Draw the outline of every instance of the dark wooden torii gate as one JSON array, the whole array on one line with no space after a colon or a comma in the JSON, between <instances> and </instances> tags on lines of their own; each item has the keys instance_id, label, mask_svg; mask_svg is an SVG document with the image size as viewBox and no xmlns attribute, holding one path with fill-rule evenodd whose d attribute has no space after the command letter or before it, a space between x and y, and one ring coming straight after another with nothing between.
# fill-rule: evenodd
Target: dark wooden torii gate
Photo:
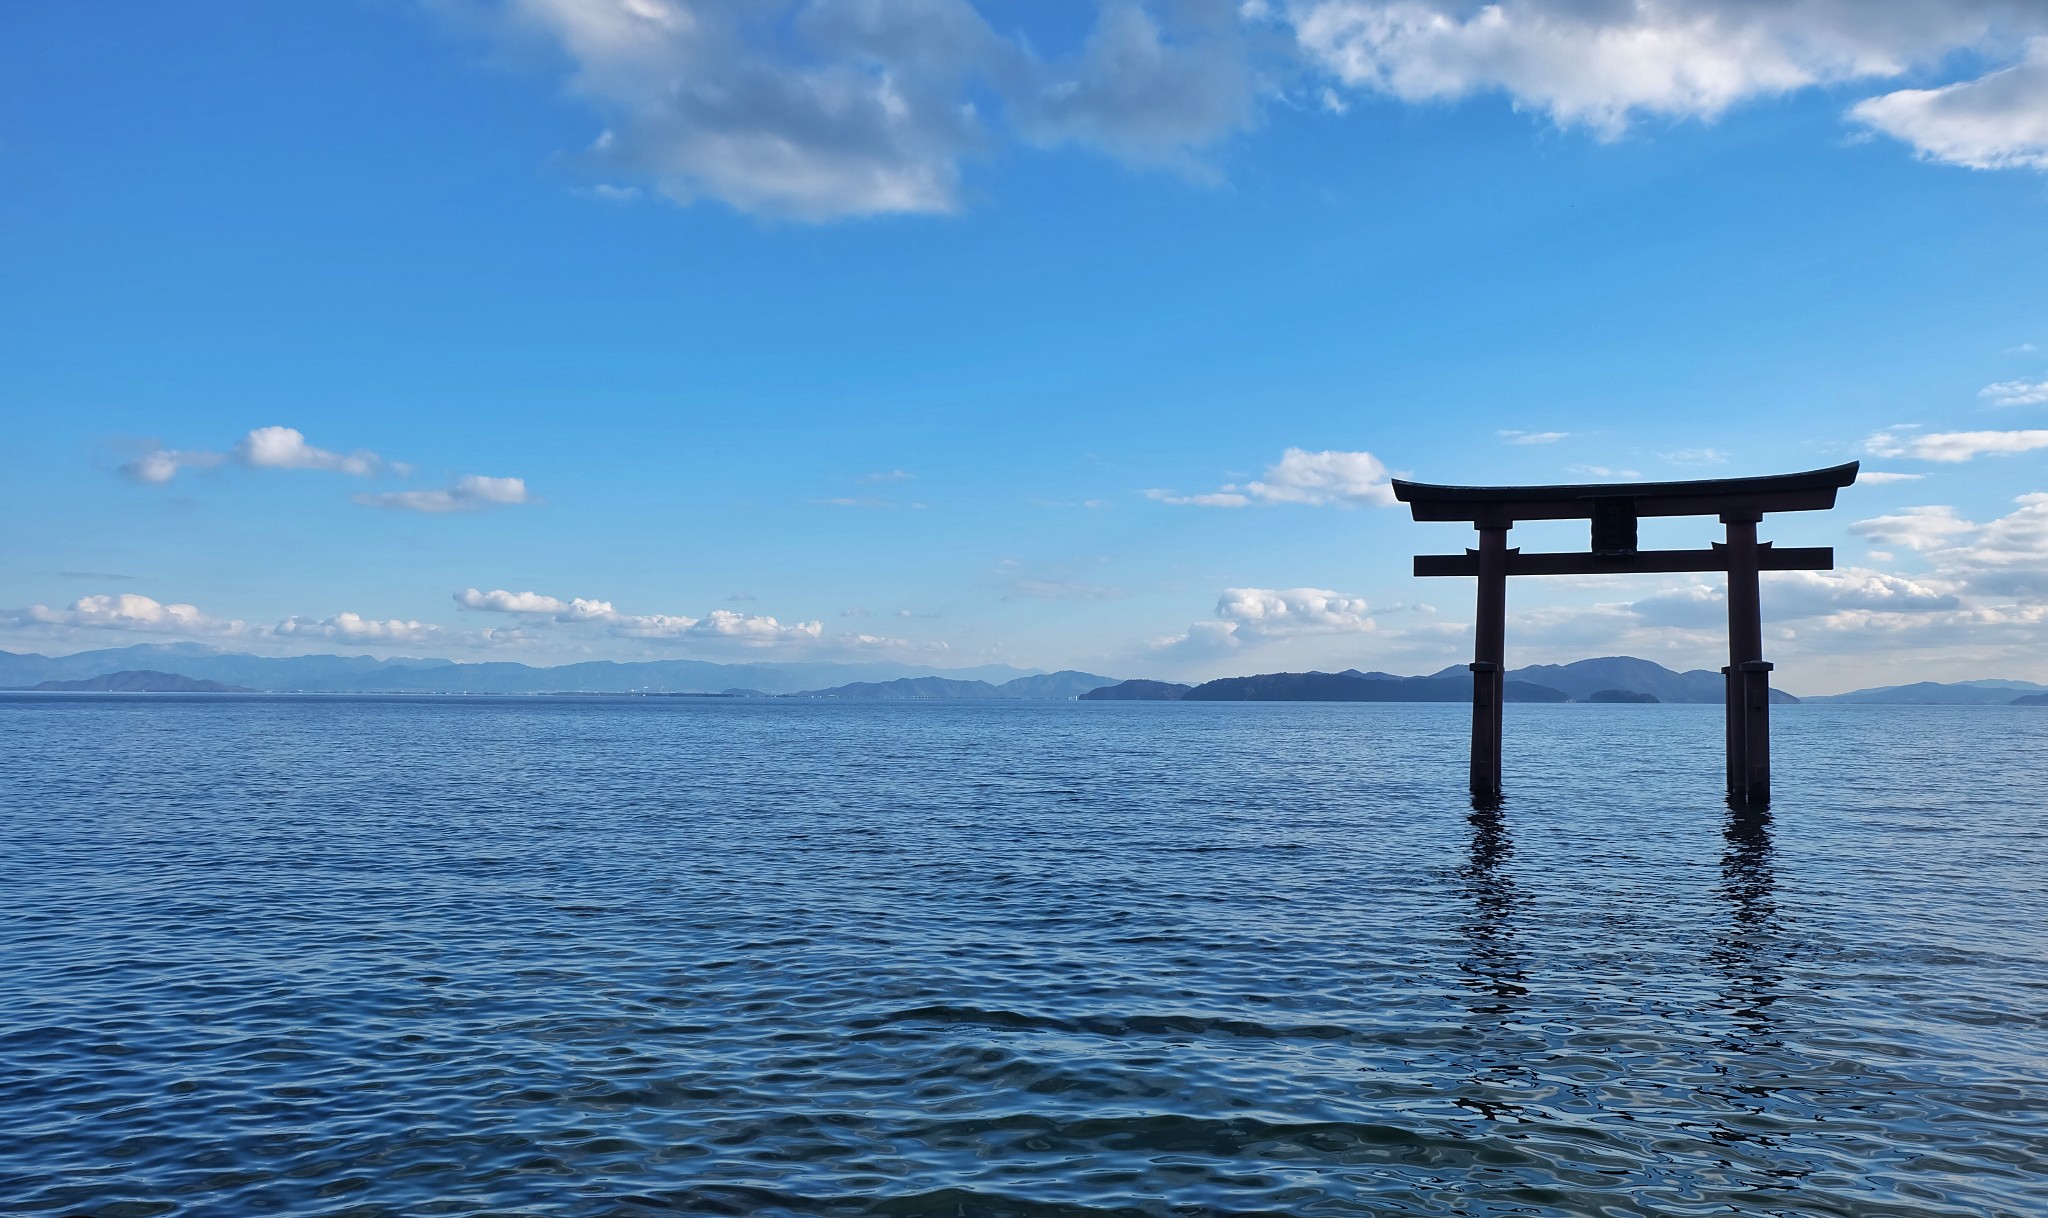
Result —
<instances>
[{"instance_id":1,"label":"dark wooden torii gate","mask_svg":"<svg viewBox=\"0 0 2048 1218\"><path fill-rule=\"evenodd\" d=\"M1477 576L1470 786L1476 799L1500 797L1506 580L1511 575L1537 575L1726 572L1730 664L1725 668L1728 793L1742 805L1762 805L1770 799L1768 676L1773 666L1763 660L1759 572L1833 569L1832 547L1778 548L1757 541L1757 526L1766 513L1830 509L1839 490L1854 483L1860 464L1853 462L1831 468L1777 476L1672 482L1511 487L1456 487L1392 480L1395 498L1410 505L1415 520L1470 522L1479 532L1479 548L1460 555L1420 555L1413 560L1416 577ZM1726 541L1705 550L1638 550L1639 518L1714 515L1726 526ZM1592 524L1589 553L1523 553L1506 545L1507 531L1520 520L1588 519Z\"/></svg>"}]
</instances>

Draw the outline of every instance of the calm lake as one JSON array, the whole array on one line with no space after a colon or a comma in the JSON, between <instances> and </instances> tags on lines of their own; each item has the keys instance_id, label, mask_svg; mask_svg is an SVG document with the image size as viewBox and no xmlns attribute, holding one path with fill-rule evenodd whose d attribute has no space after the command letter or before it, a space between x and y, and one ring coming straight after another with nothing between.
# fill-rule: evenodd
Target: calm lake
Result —
<instances>
[{"instance_id":1,"label":"calm lake","mask_svg":"<svg viewBox=\"0 0 2048 1218\"><path fill-rule=\"evenodd\" d=\"M2014 1215L2048 1214L2048 710L1792 706L1776 713L1778 798L1768 818L1732 817L1722 800L1719 707L1509 705L1506 808L1475 814L1464 797L1464 708L1381 704L853 704L660 698L0 697L0 1211L73 1215L1050 1215Z\"/></svg>"}]
</instances>

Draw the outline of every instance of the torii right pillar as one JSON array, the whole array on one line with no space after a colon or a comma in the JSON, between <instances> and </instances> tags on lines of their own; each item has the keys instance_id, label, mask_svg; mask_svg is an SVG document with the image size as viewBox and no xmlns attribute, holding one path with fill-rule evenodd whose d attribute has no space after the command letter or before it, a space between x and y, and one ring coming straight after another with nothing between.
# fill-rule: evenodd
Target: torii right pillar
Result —
<instances>
[{"instance_id":1,"label":"torii right pillar","mask_svg":"<svg viewBox=\"0 0 2048 1218\"><path fill-rule=\"evenodd\" d=\"M1769 675L1774 666L1763 659L1757 526L1762 514L1754 512L1727 512L1719 516L1727 531L1724 552L1727 564L1726 600L1728 613L1729 665L1723 669L1725 683L1727 792L1731 800L1743 805L1762 806L1770 797Z\"/></svg>"}]
</instances>

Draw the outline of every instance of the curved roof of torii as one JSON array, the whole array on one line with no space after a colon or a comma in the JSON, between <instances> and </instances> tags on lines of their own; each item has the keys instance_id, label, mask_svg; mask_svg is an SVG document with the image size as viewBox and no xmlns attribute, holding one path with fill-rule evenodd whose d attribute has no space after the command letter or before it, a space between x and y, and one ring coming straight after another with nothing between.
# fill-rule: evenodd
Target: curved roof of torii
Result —
<instances>
[{"instance_id":1,"label":"curved roof of torii","mask_svg":"<svg viewBox=\"0 0 2048 1218\"><path fill-rule=\"evenodd\" d=\"M1627 502L1629 513L1638 516L1709 515L1733 511L1758 512L1821 510L1833 507L1837 491L1854 483L1861 463L1853 461L1839 466L1782 475L1679 481L1495 487L1448 486L1393 479L1391 483L1396 499L1411 505L1415 520L1472 521L1483 515L1497 520L1592 518L1597 503Z\"/></svg>"}]
</instances>

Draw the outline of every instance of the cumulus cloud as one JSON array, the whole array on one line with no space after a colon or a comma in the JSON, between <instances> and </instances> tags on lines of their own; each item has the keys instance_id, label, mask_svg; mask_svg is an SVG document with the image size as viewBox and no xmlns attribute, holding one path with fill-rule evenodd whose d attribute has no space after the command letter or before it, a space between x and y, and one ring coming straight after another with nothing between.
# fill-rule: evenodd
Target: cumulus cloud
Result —
<instances>
[{"instance_id":1,"label":"cumulus cloud","mask_svg":"<svg viewBox=\"0 0 2048 1218\"><path fill-rule=\"evenodd\" d=\"M2033 38L2021 63L1973 79L1936 88L1901 90L1860 102L1850 111L1854 119L1910 144L1925 158L1978 169L2048 168L2048 37ZM2034 24L2041 25L2037 7Z\"/></svg>"},{"instance_id":2,"label":"cumulus cloud","mask_svg":"<svg viewBox=\"0 0 2048 1218\"><path fill-rule=\"evenodd\" d=\"M414 620L369 618L349 611L322 618L295 615L269 627L208 614L188 603L164 603L141 594L87 595L58 610L37 604L24 609L0 612L0 623L60 634L77 629L252 643L280 640L327 640L355 643L418 643L444 638L445 632L438 626Z\"/></svg>"},{"instance_id":3,"label":"cumulus cloud","mask_svg":"<svg viewBox=\"0 0 2048 1218\"><path fill-rule=\"evenodd\" d=\"M1366 600L1324 589L1306 588L1287 589L1233 588L1224 590L1215 606L1215 620L1193 623L1181 634L1153 640L1149 649L1155 653L1195 660L1262 644L1306 636L1371 633L1378 628Z\"/></svg>"},{"instance_id":4,"label":"cumulus cloud","mask_svg":"<svg viewBox=\"0 0 2048 1218\"><path fill-rule=\"evenodd\" d=\"M2048 380L2040 381L2015 380L1991 384L1981 390L1979 396L1987 400L1994 406L2016 406L2048 403Z\"/></svg>"},{"instance_id":5,"label":"cumulus cloud","mask_svg":"<svg viewBox=\"0 0 2048 1218\"><path fill-rule=\"evenodd\" d=\"M529 591L516 593L501 589L485 592L473 587L455 594L454 599L461 609L547 617L563 622L612 620L617 612L610 602L577 597L566 600Z\"/></svg>"},{"instance_id":6,"label":"cumulus cloud","mask_svg":"<svg viewBox=\"0 0 2048 1218\"><path fill-rule=\"evenodd\" d=\"M1925 474L1902 472L1869 470L1859 472L1857 479L1858 485L1879 485L1920 480L1924 479Z\"/></svg>"},{"instance_id":7,"label":"cumulus cloud","mask_svg":"<svg viewBox=\"0 0 2048 1218\"><path fill-rule=\"evenodd\" d=\"M369 619L352 612L345 612L323 619L293 616L278 624L272 632L276 637L329 640L351 643L422 643L436 640L444 634L442 627L413 620L392 619L384 620Z\"/></svg>"},{"instance_id":8,"label":"cumulus cloud","mask_svg":"<svg viewBox=\"0 0 2048 1218\"><path fill-rule=\"evenodd\" d=\"M1560 124L1612 139L1641 118L1711 120L1746 101L1853 82L1886 89L1958 61L1982 65L1970 79L1880 93L1852 106L1850 122L1907 142L1929 158L1979 167L2048 165L2048 9L2032 0L1259 0L1101 0L1084 22L1037 22L1034 7L963 0L432 0L429 6L494 39L539 46L597 121L583 159L602 182L584 193L610 202L638 197L641 185L679 202L714 199L744 212L803 220L956 211L962 204L964 166L1013 140L1040 147L1079 143L1131 164L1209 174L1205 154L1225 138L1254 127L1267 100L1342 117L1358 93L1419 105L1493 94Z\"/></svg>"},{"instance_id":9,"label":"cumulus cloud","mask_svg":"<svg viewBox=\"0 0 2048 1218\"><path fill-rule=\"evenodd\" d=\"M671 614L628 614L619 612L611 602L586 597L562 598L530 591L516 592L503 589L484 591L473 587L454 594L454 600L461 609L514 615L534 623L594 623L604 626L608 633L624 638L725 640L743 645L766 646L789 643L813 643L823 638L822 624L817 621L783 623L773 616L740 613L719 608L701 617Z\"/></svg>"},{"instance_id":10,"label":"cumulus cloud","mask_svg":"<svg viewBox=\"0 0 2048 1218\"><path fill-rule=\"evenodd\" d=\"M305 433L295 428L254 428L223 452L194 448L168 448L152 446L121 467L122 477L152 485L165 485L185 469L211 469L232 463L246 469L322 469L362 477L376 477L385 473L408 473L408 467L387 461L367 448L357 448L352 452L337 452L307 444Z\"/></svg>"},{"instance_id":11,"label":"cumulus cloud","mask_svg":"<svg viewBox=\"0 0 2048 1218\"><path fill-rule=\"evenodd\" d=\"M145 595L128 593L80 597L64 609L52 609L39 604L8 612L4 618L14 625L113 630L192 637L235 636L262 632L244 621L210 616L188 603L163 603Z\"/></svg>"},{"instance_id":12,"label":"cumulus cloud","mask_svg":"<svg viewBox=\"0 0 2048 1218\"><path fill-rule=\"evenodd\" d=\"M348 453L316 447L296 428L268 425L250 430L226 452L153 447L120 467L121 474L137 482L159 485L171 482L182 470L215 467L230 462L252 470L309 470L337 472L364 478L392 475L410 478L413 467L362 448ZM354 502L367 506L433 513L450 513L534 502L522 478L468 475L445 488L362 493L352 497Z\"/></svg>"},{"instance_id":13,"label":"cumulus cloud","mask_svg":"<svg viewBox=\"0 0 2048 1218\"><path fill-rule=\"evenodd\" d=\"M1920 614L1957 610L1963 605L1953 588L1937 581L1922 581L1871 569L1851 567L1827 571L1770 572L1761 581L1763 612L1768 621L1796 621L1856 610L1900 614ZM1629 610L1646 624L1658 626L1700 627L1726 623L1725 585L1703 583L1660 592L1631 603Z\"/></svg>"},{"instance_id":14,"label":"cumulus cloud","mask_svg":"<svg viewBox=\"0 0 2048 1218\"><path fill-rule=\"evenodd\" d=\"M137 482L159 485L172 481L181 470L215 468L231 460L249 469L297 469L330 470L366 477L374 476L394 467L368 449L346 454L313 447L297 429L279 426L254 428L226 452L153 447L120 467L121 474Z\"/></svg>"},{"instance_id":15,"label":"cumulus cloud","mask_svg":"<svg viewBox=\"0 0 2048 1218\"><path fill-rule=\"evenodd\" d=\"M533 503L523 479L515 477L495 477L468 475L458 479L452 487L441 489L366 493L353 496L353 502L366 506L432 513L463 512L498 506Z\"/></svg>"},{"instance_id":16,"label":"cumulus cloud","mask_svg":"<svg viewBox=\"0 0 2048 1218\"><path fill-rule=\"evenodd\" d=\"M1959 463L1984 455L2011 455L2048 447L2048 430L1973 431L1969 432L1917 434L1906 428L1892 428L1875 433L1865 441L1865 452L1878 457L1905 457L1936 462Z\"/></svg>"},{"instance_id":17,"label":"cumulus cloud","mask_svg":"<svg viewBox=\"0 0 2048 1218\"><path fill-rule=\"evenodd\" d=\"M822 636L822 625L817 620L784 624L772 616L741 613L717 608L687 628L693 634L741 640L748 642L771 643L793 639L816 640Z\"/></svg>"},{"instance_id":18,"label":"cumulus cloud","mask_svg":"<svg viewBox=\"0 0 2048 1218\"><path fill-rule=\"evenodd\" d=\"M1740 102L1838 82L1895 78L1962 48L2011 47L2014 32L2048 30L2048 15L2011 0L1779 0L1770 4L1741 0L1507 0L1484 5L1457 0L1298 0L1288 8L1300 44L1309 56L1347 85L1409 102L1443 101L1496 92L1565 126L1582 126L1611 137L1642 116L1712 119Z\"/></svg>"},{"instance_id":19,"label":"cumulus cloud","mask_svg":"<svg viewBox=\"0 0 2048 1218\"><path fill-rule=\"evenodd\" d=\"M1882 545L1925 551L1948 545L1956 537L1974 532L1979 526L1960 517L1954 507L1945 505L1910 507L1899 513L1858 521L1850 526L1851 532L1868 538Z\"/></svg>"},{"instance_id":20,"label":"cumulus cloud","mask_svg":"<svg viewBox=\"0 0 2048 1218\"><path fill-rule=\"evenodd\" d=\"M1880 545L1909 549L1921 555L1937 577L1970 594L1986 597L2039 597L2048 594L2048 493L2034 492L2016 497L2016 510L1988 522L1969 521L1950 505L1926 505L1854 523L1850 530Z\"/></svg>"},{"instance_id":21,"label":"cumulus cloud","mask_svg":"<svg viewBox=\"0 0 2048 1218\"><path fill-rule=\"evenodd\" d=\"M1239 634L1249 637L1274 638L1308 634L1359 633L1376 629L1366 600L1322 589L1302 588L1283 590L1237 588L1224 590L1215 609L1217 617L1237 624Z\"/></svg>"},{"instance_id":22,"label":"cumulus cloud","mask_svg":"<svg viewBox=\"0 0 2048 1218\"><path fill-rule=\"evenodd\" d=\"M962 162L988 148L1001 124L1039 145L1079 141L1137 163L1174 163L1250 119L1252 84L1235 16L1221 4L1107 4L1073 50L1047 59L1019 32L1001 30L970 0L768 0L748 6L697 0L506 0L501 4L467 5L498 35L537 37L567 61L569 92L593 108L607 125L586 156L610 175L639 178L674 200L716 199L743 211L804 220L896 213L945 213L960 206Z\"/></svg>"},{"instance_id":23,"label":"cumulus cloud","mask_svg":"<svg viewBox=\"0 0 2048 1218\"><path fill-rule=\"evenodd\" d=\"M1225 507L1242 507L1254 504L1357 505L1387 506L1395 502L1386 467L1370 452L1323 451L1311 452L1298 448L1288 448L1277 463L1268 467L1261 479L1238 484L1226 484L1215 492L1184 495L1158 488L1144 490L1144 496L1168 504Z\"/></svg>"},{"instance_id":24,"label":"cumulus cloud","mask_svg":"<svg viewBox=\"0 0 2048 1218\"><path fill-rule=\"evenodd\" d=\"M270 426L253 429L234 447L233 456L242 464L254 469L298 469L331 470L362 477L375 476L385 468L385 462L376 453L365 450L344 454L315 447L307 443L303 433L291 427Z\"/></svg>"}]
</instances>

